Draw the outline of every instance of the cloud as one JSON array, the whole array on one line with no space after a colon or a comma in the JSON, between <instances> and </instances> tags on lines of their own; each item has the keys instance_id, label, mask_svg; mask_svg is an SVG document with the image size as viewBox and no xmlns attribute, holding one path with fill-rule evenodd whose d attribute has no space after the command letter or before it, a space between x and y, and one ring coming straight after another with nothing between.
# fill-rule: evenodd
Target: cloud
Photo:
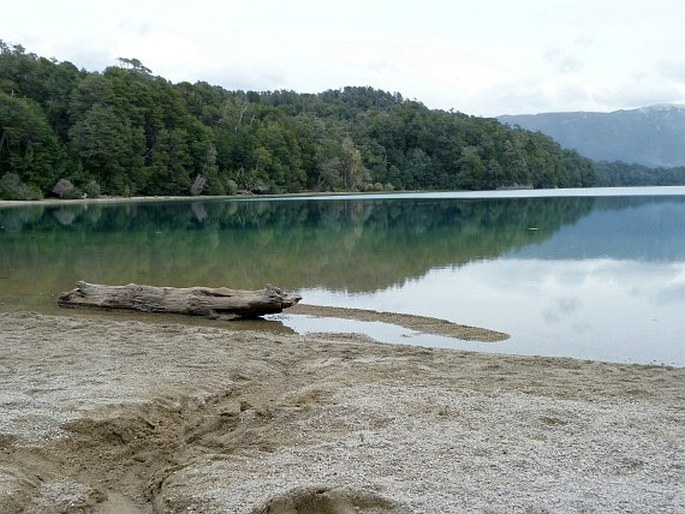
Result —
<instances>
[{"instance_id":1,"label":"cloud","mask_svg":"<svg viewBox=\"0 0 685 514\"><path fill-rule=\"evenodd\" d=\"M575 47L585 49L589 49L595 46L596 42L595 38L584 34L575 37L573 43Z\"/></svg>"},{"instance_id":2,"label":"cloud","mask_svg":"<svg viewBox=\"0 0 685 514\"><path fill-rule=\"evenodd\" d=\"M53 56L60 61L69 61L79 68L83 68L89 71L100 71L107 67L115 64L111 51L110 41L103 38L97 39L87 39L76 38L72 39L63 39L51 45L48 55ZM135 57L133 56L119 55L118 57Z\"/></svg>"},{"instance_id":3,"label":"cloud","mask_svg":"<svg viewBox=\"0 0 685 514\"><path fill-rule=\"evenodd\" d=\"M118 57L137 58L154 73L174 81L205 81L233 89L292 89L303 92L314 92L351 85L366 85L399 93L434 107L481 115L568 110L603 110L685 100L685 62L679 55L684 36L679 24L685 9L683 0L661 0L647 10L639 2L550 0L543 6L537 0L493 1L487 10L479 4L426 0L417 9L389 8L385 3L351 0L333 13L314 0L246 2L195 1L191 9L181 0L124 0L101 3L83 0L65 0L61 2L44 2L39 12L27 2L11 2L0 15L1 38L21 44L33 53L68 61L94 72L115 64ZM646 72L642 77L631 75L637 66Z\"/></svg>"},{"instance_id":4,"label":"cloud","mask_svg":"<svg viewBox=\"0 0 685 514\"><path fill-rule=\"evenodd\" d=\"M479 101L481 97L486 96L489 102L487 107L480 106L480 110L487 109L492 116L513 113L526 113L533 114L542 112L559 111L559 105L564 105L566 110L591 110L597 107L589 90L581 80L561 77L547 77L540 75L536 75L522 79L506 81L498 83L483 94L479 93L473 101Z\"/></svg>"},{"instance_id":5,"label":"cloud","mask_svg":"<svg viewBox=\"0 0 685 514\"><path fill-rule=\"evenodd\" d=\"M676 83L672 81L665 81L653 76L653 74L643 74L637 73L624 80L611 84L600 84L592 87L592 96L597 103L613 109L642 107L662 103L679 103L685 101L685 85Z\"/></svg>"},{"instance_id":6,"label":"cloud","mask_svg":"<svg viewBox=\"0 0 685 514\"><path fill-rule=\"evenodd\" d=\"M582 307L582 302L577 298L560 298L549 304L551 305L542 311L542 318L549 324L553 324L558 323L565 319L567 319L577 313Z\"/></svg>"},{"instance_id":7,"label":"cloud","mask_svg":"<svg viewBox=\"0 0 685 514\"><path fill-rule=\"evenodd\" d=\"M662 60L656 64L655 68L659 75L665 79L680 82L685 82L685 60Z\"/></svg>"},{"instance_id":8,"label":"cloud","mask_svg":"<svg viewBox=\"0 0 685 514\"><path fill-rule=\"evenodd\" d=\"M583 63L574 57L560 49L549 49L544 53L543 58L556 72L564 74L567 73L576 73L582 70L583 66Z\"/></svg>"},{"instance_id":9,"label":"cloud","mask_svg":"<svg viewBox=\"0 0 685 514\"><path fill-rule=\"evenodd\" d=\"M670 285L657 293L655 300L657 305L668 305L672 304L679 305L685 305L685 282L680 284L676 284Z\"/></svg>"}]
</instances>

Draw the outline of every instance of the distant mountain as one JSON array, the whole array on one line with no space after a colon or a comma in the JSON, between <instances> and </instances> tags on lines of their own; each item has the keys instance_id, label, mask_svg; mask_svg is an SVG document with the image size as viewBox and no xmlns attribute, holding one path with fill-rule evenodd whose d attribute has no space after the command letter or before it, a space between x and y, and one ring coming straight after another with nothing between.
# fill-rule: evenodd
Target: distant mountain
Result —
<instances>
[{"instance_id":1,"label":"distant mountain","mask_svg":"<svg viewBox=\"0 0 685 514\"><path fill-rule=\"evenodd\" d=\"M677 105L659 105L631 110L621 110L609 113L585 112L547 113L532 115L505 115L497 117L499 121L512 126L517 125L526 130L538 131L553 138L564 147L578 151L582 155L597 161L620 161L652 167L666 167L685 166L685 106Z\"/></svg>"}]
</instances>

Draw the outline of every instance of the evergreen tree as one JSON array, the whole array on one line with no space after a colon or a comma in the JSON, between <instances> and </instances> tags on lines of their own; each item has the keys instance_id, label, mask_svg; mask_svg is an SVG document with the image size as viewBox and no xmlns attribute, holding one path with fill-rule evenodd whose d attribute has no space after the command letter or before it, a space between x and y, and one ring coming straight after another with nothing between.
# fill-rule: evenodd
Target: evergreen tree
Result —
<instances>
[{"instance_id":1,"label":"evergreen tree","mask_svg":"<svg viewBox=\"0 0 685 514\"><path fill-rule=\"evenodd\" d=\"M16 174L20 180L43 191L49 191L54 186L58 173L56 166L59 154L59 148L57 140L48 122L44 113L34 101L28 98L10 96L0 90L0 175L7 173Z\"/></svg>"}]
</instances>

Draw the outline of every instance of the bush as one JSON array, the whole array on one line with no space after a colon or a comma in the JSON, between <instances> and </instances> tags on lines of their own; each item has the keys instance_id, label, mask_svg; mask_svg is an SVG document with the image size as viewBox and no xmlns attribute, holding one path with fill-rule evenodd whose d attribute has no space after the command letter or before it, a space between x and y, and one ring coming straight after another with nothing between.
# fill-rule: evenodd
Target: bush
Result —
<instances>
[{"instance_id":1,"label":"bush","mask_svg":"<svg viewBox=\"0 0 685 514\"><path fill-rule=\"evenodd\" d=\"M226 187L225 180L221 177L215 174L207 175L205 185L203 189L202 194L211 196L224 195L226 194Z\"/></svg>"},{"instance_id":2,"label":"bush","mask_svg":"<svg viewBox=\"0 0 685 514\"><path fill-rule=\"evenodd\" d=\"M14 173L5 173L0 180L0 199L9 200L38 200L43 198L41 191L35 185L28 185L21 181L20 177Z\"/></svg>"},{"instance_id":3,"label":"bush","mask_svg":"<svg viewBox=\"0 0 685 514\"><path fill-rule=\"evenodd\" d=\"M99 184L94 180L89 181L84 187L84 192L88 198L99 198L101 195L101 189Z\"/></svg>"},{"instance_id":4,"label":"bush","mask_svg":"<svg viewBox=\"0 0 685 514\"><path fill-rule=\"evenodd\" d=\"M237 194L238 190L238 184L232 179L228 179L226 182L226 193L230 195L234 195Z\"/></svg>"},{"instance_id":5,"label":"bush","mask_svg":"<svg viewBox=\"0 0 685 514\"><path fill-rule=\"evenodd\" d=\"M70 180L62 178L56 184L51 191L60 198L63 199L73 199L81 197L78 191Z\"/></svg>"}]
</instances>

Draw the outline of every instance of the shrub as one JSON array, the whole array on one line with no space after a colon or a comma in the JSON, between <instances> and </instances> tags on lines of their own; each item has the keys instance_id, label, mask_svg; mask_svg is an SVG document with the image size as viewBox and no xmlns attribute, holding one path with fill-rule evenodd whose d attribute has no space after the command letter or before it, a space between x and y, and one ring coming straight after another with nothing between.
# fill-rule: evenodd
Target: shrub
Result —
<instances>
[{"instance_id":1,"label":"shrub","mask_svg":"<svg viewBox=\"0 0 685 514\"><path fill-rule=\"evenodd\" d=\"M41 191L35 185L28 185L23 182L17 174L13 173L5 173L0 179L0 199L9 200L38 200L43 198Z\"/></svg>"},{"instance_id":2,"label":"shrub","mask_svg":"<svg viewBox=\"0 0 685 514\"><path fill-rule=\"evenodd\" d=\"M51 191L61 199L77 198L76 193L75 194L76 189L74 185L70 180L62 178L55 185Z\"/></svg>"},{"instance_id":3,"label":"shrub","mask_svg":"<svg viewBox=\"0 0 685 514\"><path fill-rule=\"evenodd\" d=\"M232 179L228 179L226 182L226 190L227 194L232 195L233 195L237 194L238 190L238 184Z\"/></svg>"},{"instance_id":4,"label":"shrub","mask_svg":"<svg viewBox=\"0 0 685 514\"><path fill-rule=\"evenodd\" d=\"M99 198L101 195L101 189L99 184L94 180L89 181L84 187L84 193L90 198Z\"/></svg>"}]
</instances>

